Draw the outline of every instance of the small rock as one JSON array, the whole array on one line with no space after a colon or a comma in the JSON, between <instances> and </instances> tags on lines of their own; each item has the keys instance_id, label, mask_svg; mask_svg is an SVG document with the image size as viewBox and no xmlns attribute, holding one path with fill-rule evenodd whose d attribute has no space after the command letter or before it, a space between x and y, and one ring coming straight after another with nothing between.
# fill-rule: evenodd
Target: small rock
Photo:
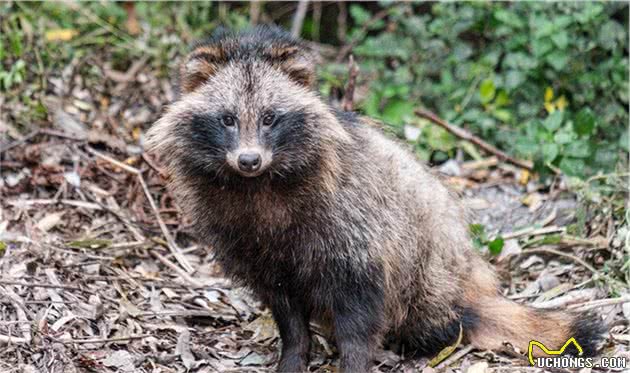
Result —
<instances>
[{"instance_id":1,"label":"small rock","mask_svg":"<svg viewBox=\"0 0 630 373\"><path fill-rule=\"evenodd\" d=\"M461 169L458 163L458 162L453 159L450 159L441 165L440 165L438 169L440 173L451 176L460 176L461 174Z\"/></svg>"},{"instance_id":2,"label":"small rock","mask_svg":"<svg viewBox=\"0 0 630 373\"><path fill-rule=\"evenodd\" d=\"M134 360L132 356L129 352L123 350L119 350L114 352L102 361L103 365L116 368L124 372L131 372L135 371Z\"/></svg>"}]
</instances>

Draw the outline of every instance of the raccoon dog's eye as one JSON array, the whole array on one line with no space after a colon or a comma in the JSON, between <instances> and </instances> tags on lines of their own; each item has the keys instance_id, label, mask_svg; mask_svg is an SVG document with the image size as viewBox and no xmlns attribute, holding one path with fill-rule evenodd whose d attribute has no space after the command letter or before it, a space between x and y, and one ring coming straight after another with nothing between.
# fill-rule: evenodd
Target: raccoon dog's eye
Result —
<instances>
[{"instance_id":1,"label":"raccoon dog's eye","mask_svg":"<svg viewBox=\"0 0 630 373\"><path fill-rule=\"evenodd\" d=\"M263 125L266 126L270 126L274 123L275 117L276 116L272 113L266 113L263 117Z\"/></svg>"},{"instance_id":2,"label":"raccoon dog's eye","mask_svg":"<svg viewBox=\"0 0 630 373\"><path fill-rule=\"evenodd\" d=\"M224 126L231 127L235 125L235 119L233 116L229 115L224 115L221 119L222 122Z\"/></svg>"}]
</instances>

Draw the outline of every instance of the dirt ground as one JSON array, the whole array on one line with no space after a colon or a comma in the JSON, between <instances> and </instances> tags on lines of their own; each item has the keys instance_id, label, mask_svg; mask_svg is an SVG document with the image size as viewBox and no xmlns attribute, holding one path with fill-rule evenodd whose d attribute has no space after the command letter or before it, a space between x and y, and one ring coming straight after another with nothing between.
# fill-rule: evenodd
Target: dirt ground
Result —
<instances>
[{"instance_id":1,"label":"dirt ground","mask_svg":"<svg viewBox=\"0 0 630 373\"><path fill-rule=\"evenodd\" d=\"M32 122L30 128L18 130L14 123L27 109L9 97L0 97L1 168L0 193L0 372L260 372L272 370L277 360L279 337L269 313L243 289L233 287L214 262L211 248L198 245L188 233L188 223L164 186L166 178L156 160L142 152L143 134L175 94L171 84L140 59L126 71L116 71L100 60L75 61L50 79L45 101L48 118ZM522 171L489 158L481 162L453 162L437 167L452 186L460 191L472 214L471 221L485 226L483 242L500 234L506 243L498 256L485 255L498 267L506 296L541 307L562 307L597 310L610 328L603 354L630 357L630 308L628 288L609 267L610 260L624 260L624 234L610 217L589 216L588 235L578 239L570 225L583 218L575 195L568 192L564 181L558 178L550 188L544 188ZM478 351L462 344L435 367L429 367L429 359L407 359L388 350L376 355L376 372L533 372L522 353ZM334 372L336 363L334 344L315 333L310 371ZM90 78L82 73L89 63Z\"/></svg>"}]
</instances>

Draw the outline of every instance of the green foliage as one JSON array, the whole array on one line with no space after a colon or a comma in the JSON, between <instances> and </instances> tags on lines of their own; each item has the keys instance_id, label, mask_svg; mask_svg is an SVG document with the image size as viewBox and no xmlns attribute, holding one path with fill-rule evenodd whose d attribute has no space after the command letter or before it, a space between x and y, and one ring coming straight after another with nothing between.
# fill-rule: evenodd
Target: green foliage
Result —
<instances>
[{"instance_id":1,"label":"green foliage","mask_svg":"<svg viewBox=\"0 0 630 373\"><path fill-rule=\"evenodd\" d=\"M484 225L479 224L469 224L469 231L473 240L473 244L478 250L482 250L486 247L491 254L496 256L500 254L503 248L505 243L503 238L499 236L491 240L487 236Z\"/></svg>"},{"instance_id":2,"label":"green foliage","mask_svg":"<svg viewBox=\"0 0 630 373\"><path fill-rule=\"evenodd\" d=\"M610 172L628 159L628 5L621 3L585 2L575 3L513 2L401 3L349 3L346 39L343 43L337 39L337 18L326 16L321 18L322 42L326 44L350 44L361 69L356 97L359 110L388 123L395 132L402 135L405 124L419 126L422 132L415 145L419 155L439 160L454 156L457 148L476 158L474 149L442 129L414 116L414 108L425 106L455 125L462 126L513 155L532 160L541 175L557 170L583 179L599 172ZM46 90L46 80L52 71L58 74L74 59L88 60L93 52L105 57L114 69L123 71L144 56L166 76L171 72L191 41L207 36L220 25L241 30L249 25L250 4L186 2L174 7L168 3L137 2L134 9L142 31L134 35L127 29L128 14L123 3L91 2L82 4L50 2L34 3L0 2L0 90L26 103L31 117L43 116L37 94ZM321 93L334 96L346 82L346 63L325 63L320 70ZM262 10L277 23L287 27L291 22L291 8L281 4L265 3ZM100 72L83 63L79 73L99 79ZM304 30L313 30L315 23L308 12ZM47 32L61 32L66 38L47 38ZM35 85L24 90L24 81ZM337 12L326 4L324 11Z\"/></svg>"},{"instance_id":3,"label":"green foliage","mask_svg":"<svg viewBox=\"0 0 630 373\"><path fill-rule=\"evenodd\" d=\"M473 2L469 3L436 3L428 7L407 3L389 4L387 21L374 24L364 33L362 27L371 17L363 5L352 5L350 13L357 26L351 33L357 44L353 51L361 65L362 74L370 79L369 95L361 102L361 109L368 115L379 117L396 128L413 121L422 126L424 132L417 145L421 153L437 150L451 154L458 144L447 136L440 147L425 139L438 129L412 117L415 106L425 106L456 125L465 126L475 134L517 156L533 160L542 174L558 168L568 175L582 177L601 171L612 171L618 162L627 160L628 88L628 5L593 2L573 3L516 2L512 3Z\"/></svg>"}]
</instances>

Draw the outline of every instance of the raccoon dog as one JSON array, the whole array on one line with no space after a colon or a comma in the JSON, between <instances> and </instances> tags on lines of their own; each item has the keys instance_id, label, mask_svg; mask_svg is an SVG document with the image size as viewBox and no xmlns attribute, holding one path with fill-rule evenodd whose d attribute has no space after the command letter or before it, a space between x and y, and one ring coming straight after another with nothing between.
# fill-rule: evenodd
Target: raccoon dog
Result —
<instances>
[{"instance_id":1,"label":"raccoon dog","mask_svg":"<svg viewBox=\"0 0 630 373\"><path fill-rule=\"evenodd\" d=\"M372 353L385 340L399 340L411 351L430 356L456 341L461 330L466 340L481 349L500 349L506 341L526 352L529 340L539 340L550 348L558 348L569 338L574 336L588 354L595 353L604 328L596 316L549 310L537 310L509 301L500 295L497 279L492 269L472 249L461 205L448 189L407 151L368 124L368 120L353 114L338 112L323 101L314 89L314 61L304 43L273 27L261 27L239 34L223 31L192 48L180 67L181 95L148 132L148 149L160 154L171 176L171 187L187 214L192 218L198 239L212 247L225 272L237 282L251 289L271 310L280 332L282 348L278 371L305 371L310 345L309 321L316 321L333 331L340 357L340 369L345 372L363 372L369 370Z\"/></svg>"}]
</instances>

